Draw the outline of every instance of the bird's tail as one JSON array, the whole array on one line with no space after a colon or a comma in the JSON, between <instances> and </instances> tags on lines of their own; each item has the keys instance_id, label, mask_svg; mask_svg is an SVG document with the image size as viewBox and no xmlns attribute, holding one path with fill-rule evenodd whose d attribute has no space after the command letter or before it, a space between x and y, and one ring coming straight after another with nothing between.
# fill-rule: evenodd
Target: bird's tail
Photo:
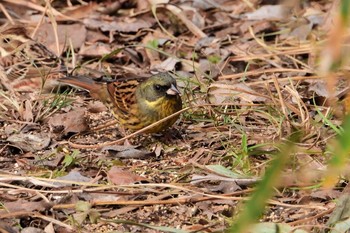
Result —
<instances>
[{"instance_id":1,"label":"bird's tail","mask_svg":"<svg viewBox=\"0 0 350 233\"><path fill-rule=\"evenodd\" d=\"M107 95L108 97L108 92L106 87L106 83L102 83L94 81L93 79L85 76L69 76L58 79L59 82L75 87L79 89L83 89L89 91L91 96L96 99L102 100L102 102Z\"/></svg>"}]
</instances>

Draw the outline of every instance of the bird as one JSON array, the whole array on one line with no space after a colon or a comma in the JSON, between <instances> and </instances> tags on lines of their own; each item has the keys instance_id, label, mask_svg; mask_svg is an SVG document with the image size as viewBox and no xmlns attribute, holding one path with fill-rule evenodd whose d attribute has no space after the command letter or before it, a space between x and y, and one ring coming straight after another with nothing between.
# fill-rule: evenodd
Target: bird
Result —
<instances>
[{"instance_id":1,"label":"bird","mask_svg":"<svg viewBox=\"0 0 350 233\"><path fill-rule=\"evenodd\" d=\"M63 60L57 56L45 46L29 37L26 28L20 25L14 25L6 28L0 31L0 71L3 75L1 77L5 76L7 80L2 80L2 84L6 87L10 86L17 91L27 91L31 92L43 88L46 90L52 90L52 88L56 87L58 83L56 79L64 76L67 70Z\"/></svg>"},{"instance_id":2,"label":"bird","mask_svg":"<svg viewBox=\"0 0 350 233\"><path fill-rule=\"evenodd\" d=\"M111 81L97 81L85 76L69 76L59 79L59 82L87 90L93 98L98 99L108 107L122 127L132 131L137 131L170 115L182 109L182 102L175 78L165 71L146 78L135 77L123 78ZM173 125L179 117L175 116L166 121L159 124L145 131L144 133L157 133Z\"/></svg>"}]
</instances>

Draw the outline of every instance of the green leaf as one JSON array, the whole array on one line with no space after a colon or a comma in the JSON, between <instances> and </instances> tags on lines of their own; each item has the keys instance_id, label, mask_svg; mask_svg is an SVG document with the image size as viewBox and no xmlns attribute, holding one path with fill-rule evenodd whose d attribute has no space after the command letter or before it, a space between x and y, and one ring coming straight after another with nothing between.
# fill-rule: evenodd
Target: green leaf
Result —
<instances>
[{"instance_id":1,"label":"green leaf","mask_svg":"<svg viewBox=\"0 0 350 233\"><path fill-rule=\"evenodd\" d=\"M155 40L151 40L147 42L147 45L151 48L157 49L159 45L158 40L154 39Z\"/></svg>"},{"instance_id":2,"label":"green leaf","mask_svg":"<svg viewBox=\"0 0 350 233\"><path fill-rule=\"evenodd\" d=\"M235 173L228 169L220 165L207 165L206 168L218 174L228 177L235 178L233 179L242 178L247 178L241 175L242 174Z\"/></svg>"},{"instance_id":3,"label":"green leaf","mask_svg":"<svg viewBox=\"0 0 350 233\"><path fill-rule=\"evenodd\" d=\"M343 21L345 25L348 25L349 21L349 17L350 11L349 13L350 7L350 0L342 0L341 3L341 16Z\"/></svg>"},{"instance_id":4,"label":"green leaf","mask_svg":"<svg viewBox=\"0 0 350 233\"><path fill-rule=\"evenodd\" d=\"M329 187L335 184L338 180L338 176L342 174L345 170L347 163L348 158L349 160L350 148L350 115L344 119L343 125L343 129L339 135L338 134L337 140L333 146L333 149L332 153L333 155L329 163L329 167L327 173L325 177L324 185L328 187Z\"/></svg>"},{"instance_id":5,"label":"green leaf","mask_svg":"<svg viewBox=\"0 0 350 233\"><path fill-rule=\"evenodd\" d=\"M65 155L63 162L62 162L64 167L67 167L73 164L74 160L74 158L70 155Z\"/></svg>"},{"instance_id":6,"label":"green leaf","mask_svg":"<svg viewBox=\"0 0 350 233\"><path fill-rule=\"evenodd\" d=\"M278 185L280 181L281 177L281 173L284 168L286 163L292 157L290 156L294 151L295 143L300 140L300 133L295 133L288 138L285 143L281 143L279 147L280 151L276 154L274 159L271 162L269 166L266 170L265 175L257 186L255 191L242 209L243 210L238 217L233 225L226 231L232 233L243 233L248 232L254 222L258 221L258 220L263 212L267 201L274 193L274 187Z\"/></svg>"},{"instance_id":7,"label":"green leaf","mask_svg":"<svg viewBox=\"0 0 350 233\"><path fill-rule=\"evenodd\" d=\"M211 55L207 57L208 61L213 64L217 64L221 61L221 57L220 57L216 55Z\"/></svg>"},{"instance_id":8,"label":"green leaf","mask_svg":"<svg viewBox=\"0 0 350 233\"><path fill-rule=\"evenodd\" d=\"M97 221L100 217L100 213L95 209L91 209L88 214L89 215L89 219L91 223L97 223Z\"/></svg>"},{"instance_id":9,"label":"green leaf","mask_svg":"<svg viewBox=\"0 0 350 233\"><path fill-rule=\"evenodd\" d=\"M89 202L79 201L78 201L75 206L76 211L85 212L89 211L91 208L91 204Z\"/></svg>"},{"instance_id":10,"label":"green leaf","mask_svg":"<svg viewBox=\"0 0 350 233\"><path fill-rule=\"evenodd\" d=\"M117 49L116 49L111 52L110 53L105 55L101 58L99 62L102 62L113 56L118 54L119 53L125 49L123 48L119 48Z\"/></svg>"}]
</instances>

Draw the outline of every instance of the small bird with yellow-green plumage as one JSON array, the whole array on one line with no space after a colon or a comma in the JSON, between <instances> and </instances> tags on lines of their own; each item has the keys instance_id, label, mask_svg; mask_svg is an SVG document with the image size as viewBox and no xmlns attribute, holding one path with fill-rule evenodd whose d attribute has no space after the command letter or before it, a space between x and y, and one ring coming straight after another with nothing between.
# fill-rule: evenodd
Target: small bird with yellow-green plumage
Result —
<instances>
[{"instance_id":1,"label":"small bird with yellow-green plumage","mask_svg":"<svg viewBox=\"0 0 350 233\"><path fill-rule=\"evenodd\" d=\"M144 80L137 78L132 78L120 79L110 82L99 82L83 76L61 78L59 81L66 84L87 90L93 98L98 99L104 103L109 108L122 126L130 130L135 131L139 130L156 122L182 109L182 102L179 90L178 91L176 80L168 73L159 73ZM144 133L157 133L173 125L178 118L177 116L158 124Z\"/></svg>"}]
</instances>

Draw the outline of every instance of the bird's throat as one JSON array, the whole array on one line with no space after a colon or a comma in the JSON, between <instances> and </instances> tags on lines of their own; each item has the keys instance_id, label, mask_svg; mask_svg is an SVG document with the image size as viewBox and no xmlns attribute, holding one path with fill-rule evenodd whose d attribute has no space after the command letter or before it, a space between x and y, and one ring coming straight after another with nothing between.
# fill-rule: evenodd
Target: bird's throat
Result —
<instances>
[{"instance_id":1,"label":"bird's throat","mask_svg":"<svg viewBox=\"0 0 350 233\"><path fill-rule=\"evenodd\" d=\"M151 101L145 100L146 105L151 109L153 109L157 108L163 104L164 104L164 101L165 97L161 97L154 101Z\"/></svg>"}]
</instances>

